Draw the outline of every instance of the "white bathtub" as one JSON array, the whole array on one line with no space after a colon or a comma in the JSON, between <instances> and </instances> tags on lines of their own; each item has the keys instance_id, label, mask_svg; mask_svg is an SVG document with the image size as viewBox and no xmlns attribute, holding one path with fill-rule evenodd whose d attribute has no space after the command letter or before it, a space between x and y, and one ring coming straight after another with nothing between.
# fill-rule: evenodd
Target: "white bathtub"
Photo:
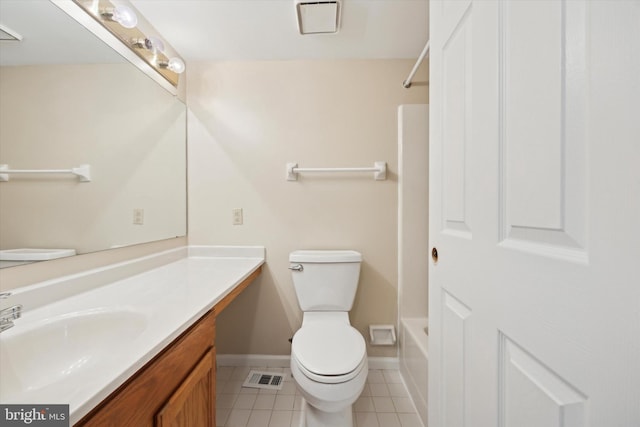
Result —
<instances>
[{"instance_id":1,"label":"white bathtub","mask_svg":"<svg viewBox=\"0 0 640 427\"><path fill-rule=\"evenodd\" d=\"M424 426L427 426L427 394L428 362L428 318L424 317L417 318L404 318L401 320L400 343L400 371L409 392Z\"/></svg>"}]
</instances>

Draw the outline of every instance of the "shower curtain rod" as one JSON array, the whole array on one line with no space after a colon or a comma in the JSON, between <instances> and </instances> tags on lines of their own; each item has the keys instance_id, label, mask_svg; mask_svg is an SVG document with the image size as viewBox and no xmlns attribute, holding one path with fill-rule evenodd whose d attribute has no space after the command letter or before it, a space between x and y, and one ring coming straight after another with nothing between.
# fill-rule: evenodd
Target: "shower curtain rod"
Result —
<instances>
[{"instance_id":1,"label":"shower curtain rod","mask_svg":"<svg viewBox=\"0 0 640 427\"><path fill-rule=\"evenodd\" d=\"M411 81L416 73L418 68L424 59L427 55L429 51L430 44L430 40L428 40L425 46L417 60L416 63L410 73L406 80L403 81L403 87L406 88L410 88L411 86Z\"/></svg>"}]
</instances>

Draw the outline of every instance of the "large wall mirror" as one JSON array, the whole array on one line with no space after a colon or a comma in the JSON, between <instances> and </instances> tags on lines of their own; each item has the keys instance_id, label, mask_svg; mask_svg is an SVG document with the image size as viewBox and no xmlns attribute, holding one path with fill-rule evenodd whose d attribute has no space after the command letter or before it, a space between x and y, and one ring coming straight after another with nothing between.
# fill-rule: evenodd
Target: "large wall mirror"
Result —
<instances>
[{"instance_id":1,"label":"large wall mirror","mask_svg":"<svg viewBox=\"0 0 640 427\"><path fill-rule=\"evenodd\" d=\"M0 181L0 250L6 253L31 251L54 254L50 249L69 249L81 254L186 235L186 108L184 104L48 0L0 0L0 24L23 39L0 41L0 164L11 170L64 170L90 164L90 182L84 182L73 174L33 173L10 174L7 181ZM24 263L9 256L0 261L0 268ZM43 255L44 260L56 255ZM11 37L3 32L3 39Z\"/></svg>"}]
</instances>

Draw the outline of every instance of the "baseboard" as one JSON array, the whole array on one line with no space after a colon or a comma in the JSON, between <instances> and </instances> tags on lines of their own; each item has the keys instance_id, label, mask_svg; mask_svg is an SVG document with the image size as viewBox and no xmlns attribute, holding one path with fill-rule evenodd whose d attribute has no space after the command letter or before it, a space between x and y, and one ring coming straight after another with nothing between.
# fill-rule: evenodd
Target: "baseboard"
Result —
<instances>
[{"instance_id":1,"label":"baseboard","mask_svg":"<svg viewBox=\"0 0 640 427\"><path fill-rule=\"evenodd\" d=\"M261 367L284 368L290 366L290 355L269 355L247 354L216 354L216 359L218 366L240 366Z\"/></svg>"},{"instance_id":2,"label":"baseboard","mask_svg":"<svg viewBox=\"0 0 640 427\"><path fill-rule=\"evenodd\" d=\"M290 355L269 355L247 354L217 354L216 359L218 366L239 366L258 367L281 368L288 368L290 365ZM368 363L369 369L380 369L399 370L399 359L396 357L368 357Z\"/></svg>"}]
</instances>

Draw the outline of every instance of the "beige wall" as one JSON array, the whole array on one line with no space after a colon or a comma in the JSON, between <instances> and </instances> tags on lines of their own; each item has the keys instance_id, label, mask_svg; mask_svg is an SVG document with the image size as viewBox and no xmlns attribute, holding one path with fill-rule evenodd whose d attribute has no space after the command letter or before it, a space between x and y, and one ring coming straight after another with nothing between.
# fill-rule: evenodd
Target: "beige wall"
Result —
<instances>
[{"instance_id":1,"label":"beige wall","mask_svg":"<svg viewBox=\"0 0 640 427\"><path fill-rule=\"evenodd\" d=\"M217 347L220 353L289 354L290 346L287 340L300 325L301 318L288 268L288 253L296 249L341 248L360 250L364 258L359 289L351 316L352 324L368 338L368 324L397 323L397 108L399 104L427 103L428 94L426 66L421 68L411 89L404 89L401 84L414 64L413 60L346 60L342 61L287 61L190 63L188 76L189 134L189 244L264 245L267 249L267 265L260 279L219 317ZM285 163L293 161L304 167L372 166L374 161L387 161L389 169L387 181L374 181L371 174L317 176L305 174L296 182L285 181ZM369 347L369 356L396 356L396 348ZM244 209L244 225L232 225L232 208Z\"/></svg>"},{"instance_id":2,"label":"beige wall","mask_svg":"<svg viewBox=\"0 0 640 427\"><path fill-rule=\"evenodd\" d=\"M91 164L92 182L82 183L70 176L10 175L10 182L0 182L0 249L33 248L71 248L80 253L186 235L186 193L185 106L154 82L128 63L116 64L64 65L0 67L0 164L7 164L14 169L67 169L84 164ZM144 208L144 225L133 225L133 208Z\"/></svg>"}]
</instances>

